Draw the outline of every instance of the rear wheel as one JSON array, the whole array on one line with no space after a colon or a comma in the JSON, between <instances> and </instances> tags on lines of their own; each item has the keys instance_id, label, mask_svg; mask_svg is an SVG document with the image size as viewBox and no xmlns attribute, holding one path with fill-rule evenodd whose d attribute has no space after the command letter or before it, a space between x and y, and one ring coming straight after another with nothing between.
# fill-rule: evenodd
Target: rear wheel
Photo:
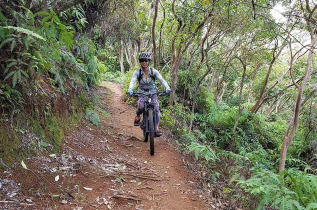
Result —
<instances>
[{"instance_id":1,"label":"rear wheel","mask_svg":"<svg viewBox=\"0 0 317 210\"><path fill-rule=\"evenodd\" d=\"M154 122L153 109L149 109L149 127L150 143L150 154L153 155L154 155Z\"/></svg>"}]
</instances>

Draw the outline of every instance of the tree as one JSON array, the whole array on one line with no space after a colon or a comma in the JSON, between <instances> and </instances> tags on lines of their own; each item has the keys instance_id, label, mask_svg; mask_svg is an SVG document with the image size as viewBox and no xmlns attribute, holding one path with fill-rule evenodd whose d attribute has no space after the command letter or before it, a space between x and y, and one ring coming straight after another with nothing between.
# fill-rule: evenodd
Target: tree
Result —
<instances>
[{"instance_id":1,"label":"tree","mask_svg":"<svg viewBox=\"0 0 317 210\"><path fill-rule=\"evenodd\" d=\"M155 5L154 14L152 28L152 35L153 51L153 56L152 56L153 58L154 68L157 68L157 64L156 49L156 47L157 49L156 44L155 29L157 16L158 12L158 6L159 0L155 0Z\"/></svg>"},{"instance_id":2,"label":"tree","mask_svg":"<svg viewBox=\"0 0 317 210\"><path fill-rule=\"evenodd\" d=\"M213 9L214 9L213 5L208 5L207 9L203 12L196 13L192 9L192 14L182 14L185 16L181 16L176 12L176 8L175 4L176 0L173 0L171 9L174 16L174 18L177 22L177 28L173 36L171 43L171 54L172 52L171 66L172 82L171 87L172 91L170 95L169 104L173 105L175 98L175 93L177 85L178 77L178 71L181 64L182 59L183 55L193 41L196 36L201 36L201 31L205 26L209 19L210 20L213 15ZM199 17L193 19L188 15L196 15L200 14L204 15ZM183 2L184 6L192 6L187 2Z\"/></svg>"},{"instance_id":3,"label":"tree","mask_svg":"<svg viewBox=\"0 0 317 210\"><path fill-rule=\"evenodd\" d=\"M304 4L302 1L300 7L307 25L310 35L310 41L307 61L306 68L303 80L302 79L301 85L297 84L293 79L293 81L296 86L298 90L297 96L294 105L293 117L292 117L284 134L282 146L280 156L279 168L279 172L282 172L285 168L285 164L287 153L287 151L291 144L298 126L299 120L300 111L302 102L303 92L306 86L307 81L311 74L312 60L314 54L315 46L317 39L316 28L315 24L317 20L314 16L317 9L317 4L312 9L308 0Z\"/></svg>"}]
</instances>

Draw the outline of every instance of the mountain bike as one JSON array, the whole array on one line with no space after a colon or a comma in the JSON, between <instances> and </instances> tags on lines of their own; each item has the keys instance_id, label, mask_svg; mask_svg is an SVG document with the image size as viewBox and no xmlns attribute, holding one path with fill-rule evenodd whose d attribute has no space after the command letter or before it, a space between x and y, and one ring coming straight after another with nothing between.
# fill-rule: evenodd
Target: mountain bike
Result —
<instances>
[{"instance_id":1,"label":"mountain bike","mask_svg":"<svg viewBox=\"0 0 317 210\"><path fill-rule=\"evenodd\" d=\"M156 131L158 120L156 114L155 115L156 111L155 105L151 100L152 97L155 93L153 94L136 92L138 93L133 93L133 96L138 97L142 96L145 99L142 122L141 120L140 124L140 128L141 128L143 132L144 142L148 142L148 139L150 139L150 154L154 156L154 138L158 136L156 136ZM159 96L168 94L164 91L161 92L157 92L156 94Z\"/></svg>"}]
</instances>

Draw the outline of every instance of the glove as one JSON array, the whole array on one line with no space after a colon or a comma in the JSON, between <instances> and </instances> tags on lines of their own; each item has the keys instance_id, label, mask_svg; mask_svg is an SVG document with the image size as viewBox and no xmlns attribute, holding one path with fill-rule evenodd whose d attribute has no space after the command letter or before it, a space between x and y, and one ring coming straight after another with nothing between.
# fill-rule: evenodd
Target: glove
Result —
<instances>
[{"instance_id":1,"label":"glove","mask_svg":"<svg viewBox=\"0 0 317 210\"><path fill-rule=\"evenodd\" d=\"M166 94L169 94L171 91L171 89L166 89Z\"/></svg>"},{"instance_id":2,"label":"glove","mask_svg":"<svg viewBox=\"0 0 317 210\"><path fill-rule=\"evenodd\" d=\"M133 91L128 91L129 96L133 96Z\"/></svg>"}]
</instances>

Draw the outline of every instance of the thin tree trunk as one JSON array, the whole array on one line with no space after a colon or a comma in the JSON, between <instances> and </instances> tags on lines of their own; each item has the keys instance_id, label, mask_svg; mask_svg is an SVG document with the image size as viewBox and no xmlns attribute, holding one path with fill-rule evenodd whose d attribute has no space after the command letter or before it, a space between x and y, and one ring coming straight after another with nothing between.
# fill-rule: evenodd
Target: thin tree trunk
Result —
<instances>
[{"instance_id":1,"label":"thin tree trunk","mask_svg":"<svg viewBox=\"0 0 317 210\"><path fill-rule=\"evenodd\" d=\"M286 45L283 45L279 50L277 54L275 56L275 50L273 53L273 57L268 70L267 74L259 96L258 99L255 104L251 109L250 111L253 113L255 113L259 110L260 106L262 103L265 96L265 91L267 87L268 81L269 83L269 78L273 68L273 65L278 57L279 56ZM276 47L277 49L277 46Z\"/></svg>"},{"instance_id":2,"label":"thin tree trunk","mask_svg":"<svg viewBox=\"0 0 317 210\"><path fill-rule=\"evenodd\" d=\"M124 64L123 49L123 42L121 39L121 44L118 48L119 59L120 65L121 73L124 73L125 71Z\"/></svg>"},{"instance_id":3,"label":"thin tree trunk","mask_svg":"<svg viewBox=\"0 0 317 210\"><path fill-rule=\"evenodd\" d=\"M305 75L300 87L299 88L295 103L292 120L290 120L289 124L284 134L283 141L281 149L279 167L279 172L282 172L285 168L285 164L286 160L287 152L288 149L291 144L298 126L299 120L300 111L302 100L303 92L305 88L307 81L310 76L311 68L312 64L312 60L314 52L314 46L316 42L317 37L316 36L315 31L312 27L311 23L313 14L316 10L317 8L317 4L311 11L311 9L308 4L307 4L306 8L309 13L309 17L306 17L306 21L311 37L311 41L310 48L307 60L306 70L305 71ZM308 1L305 3L309 3L308 0L306 0Z\"/></svg>"},{"instance_id":4,"label":"thin tree trunk","mask_svg":"<svg viewBox=\"0 0 317 210\"><path fill-rule=\"evenodd\" d=\"M220 94L217 99L217 105L221 100L222 102L222 99L226 90L228 83L225 82L224 84L223 82L223 86Z\"/></svg>"},{"instance_id":5,"label":"thin tree trunk","mask_svg":"<svg viewBox=\"0 0 317 210\"><path fill-rule=\"evenodd\" d=\"M243 72L240 86L239 99L239 111L237 116L236 119L232 132L233 136L235 134L236 130L239 120L240 117L243 109L243 107L241 107L242 95L243 90L244 82L246 71L246 61L243 61L241 58L237 57L240 61L242 64L243 68Z\"/></svg>"},{"instance_id":6,"label":"thin tree trunk","mask_svg":"<svg viewBox=\"0 0 317 210\"><path fill-rule=\"evenodd\" d=\"M174 37L173 38L171 46L172 56L172 60L171 64L172 68L172 86L171 84L172 91L170 95L169 102L170 106L174 103L175 99L175 93L177 85L179 67L182 59L182 56L186 51L194 39L196 35L198 35L199 30L201 30L208 20L212 15L212 10L208 13L202 21L197 26L194 31L191 32L186 39L187 41L183 43L179 43L177 49L176 48L175 43L176 45L176 40L180 35L181 37L180 33L184 30L185 25L183 25L183 21L179 18L175 11L175 4L176 0L173 0L172 7L172 11L175 18L178 22L178 27Z\"/></svg>"},{"instance_id":7,"label":"thin tree trunk","mask_svg":"<svg viewBox=\"0 0 317 210\"><path fill-rule=\"evenodd\" d=\"M160 1L161 6L163 9L163 19L162 23L160 27L159 40L158 55L157 68L160 69L160 65L162 53L161 54L162 40L162 33L165 20L165 10L161 2Z\"/></svg>"},{"instance_id":8,"label":"thin tree trunk","mask_svg":"<svg viewBox=\"0 0 317 210\"><path fill-rule=\"evenodd\" d=\"M153 56L152 56L153 58L154 68L157 68L157 64L156 51L156 44L155 29L157 16L158 10L158 6L159 0L156 0L155 3L154 15L153 19L152 30L152 35L153 51Z\"/></svg>"}]
</instances>

